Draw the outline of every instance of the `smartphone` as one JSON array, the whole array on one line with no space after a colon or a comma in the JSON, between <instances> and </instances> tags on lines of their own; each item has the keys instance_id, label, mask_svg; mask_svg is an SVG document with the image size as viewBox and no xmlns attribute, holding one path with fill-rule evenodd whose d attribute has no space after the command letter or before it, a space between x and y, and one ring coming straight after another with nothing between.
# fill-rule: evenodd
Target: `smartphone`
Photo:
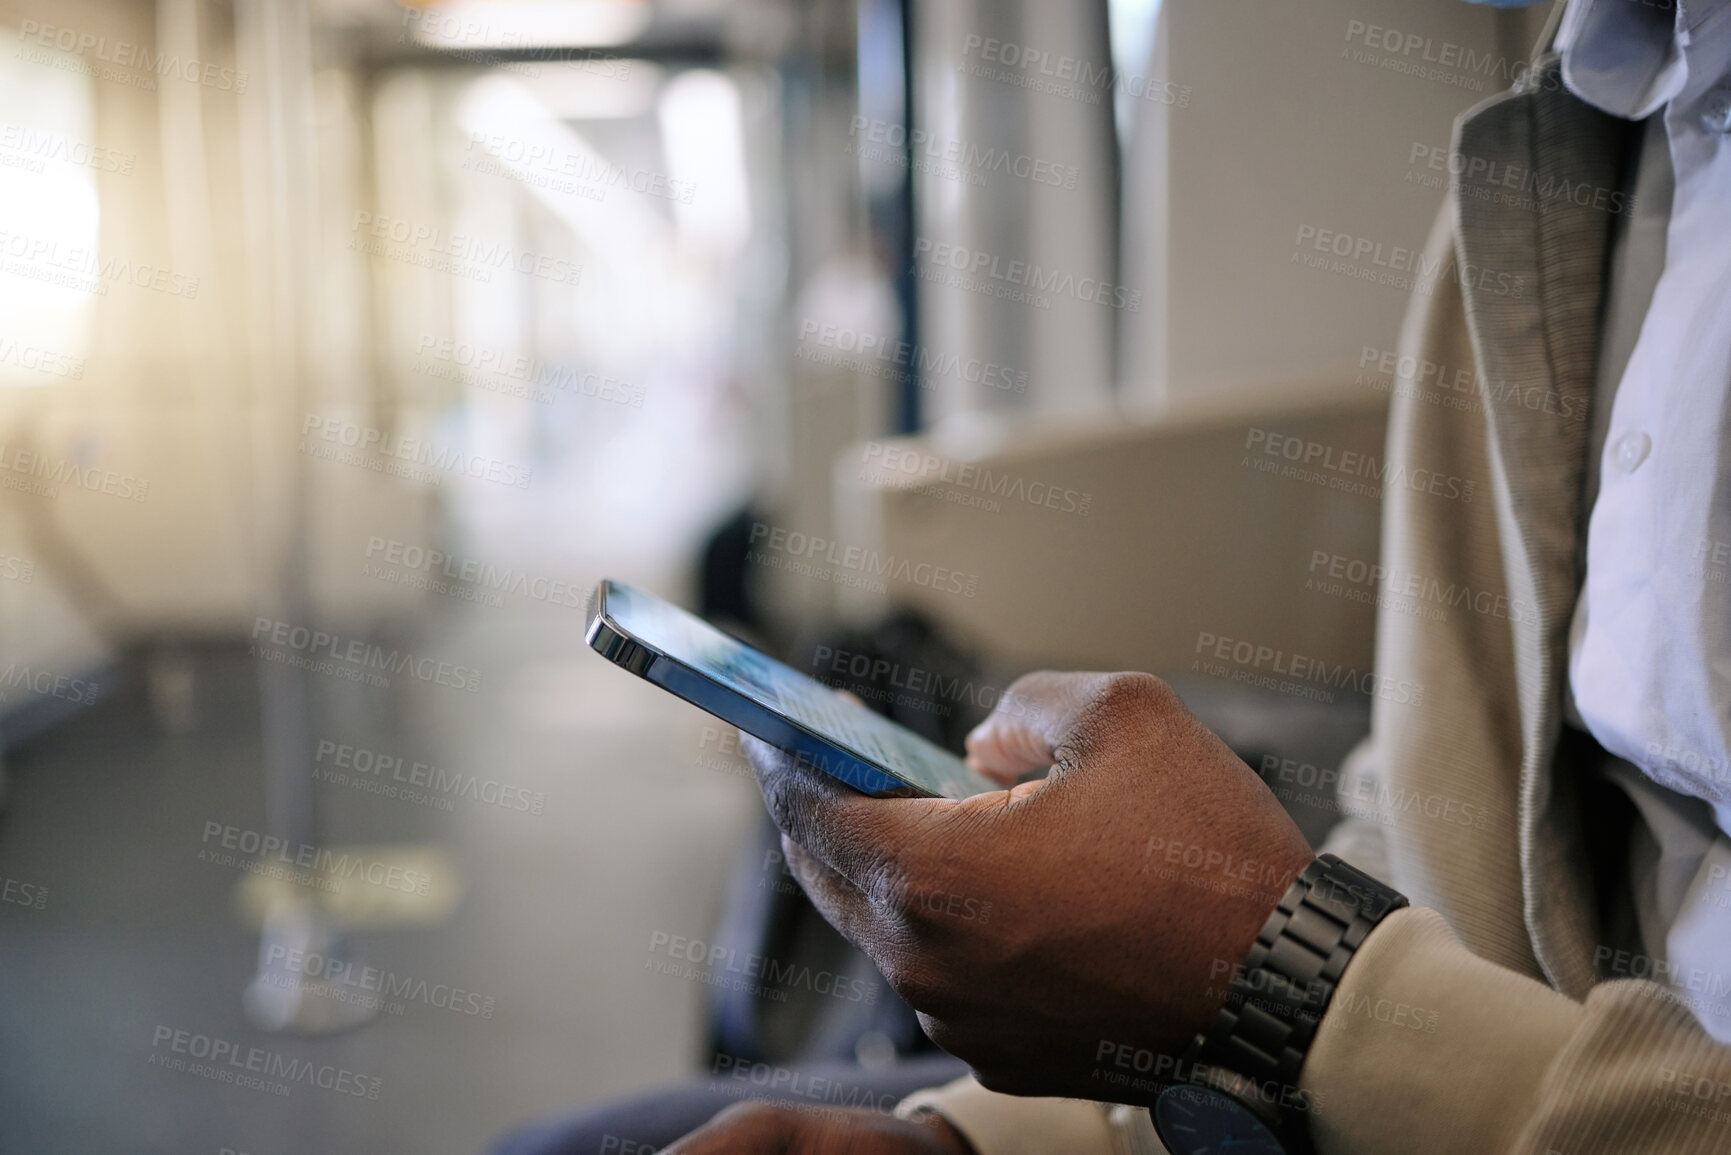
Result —
<instances>
[{"instance_id":1,"label":"smartphone","mask_svg":"<svg viewBox=\"0 0 1731 1155\"><path fill-rule=\"evenodd\" d=\"M933 796L957 799L1001 788L937 745L665 601L616 581L603 579L594 594L586 641L601 656L795 757L798 761L871 796Z\"/></svg>"}]
</instances>

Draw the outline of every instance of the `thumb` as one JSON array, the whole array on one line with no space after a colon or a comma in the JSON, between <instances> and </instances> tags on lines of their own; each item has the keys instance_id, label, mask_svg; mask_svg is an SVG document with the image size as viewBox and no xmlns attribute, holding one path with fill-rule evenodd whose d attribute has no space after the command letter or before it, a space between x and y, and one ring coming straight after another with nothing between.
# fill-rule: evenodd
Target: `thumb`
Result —
<instances>
[{"instance_id":1,"label":"thumb","mask_svg":"<svg viewBox=\"0 0 1731 1155\"><path fill-rule=\"evenodd\" d=\"M1053 765L1081 715L1104 691L1112 674L1040 671L1020 678L1002 695L993 713L966 737L967 763L975 770L1007 786L1032 771L1043 770Z\"/></svg>"},{"instance_id":2,"label":"thumb","mask_svg":"<svg viewBox=\"0 0 1731 1155\"><path fill-rule=\"evenodd\" d=\"M663 1149L663 1155L779 1155L793 1149L799 1130L799 1120L787 1109L761 1101L745 1101L725 1108L704 1125Z\"/></svg>"}]
</instances>

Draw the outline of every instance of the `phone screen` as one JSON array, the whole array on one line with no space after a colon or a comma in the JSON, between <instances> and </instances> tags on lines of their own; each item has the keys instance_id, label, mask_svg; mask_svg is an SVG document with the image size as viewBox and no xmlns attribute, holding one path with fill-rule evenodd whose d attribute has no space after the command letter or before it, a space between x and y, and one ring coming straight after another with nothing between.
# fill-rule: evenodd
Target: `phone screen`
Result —
<instances>
[{"instance_id":1,"label":"phone screen","mask_svg":"<svg viewBox=\"0 0 1731 1155\"><path fill-rule=\"evenodd\" d=\"M621 632L708 679L927 794L958 798L1000 788L970 769L962 760L918 735L719 630L686 611L617 582L603 582L603 610ZM708 708L708 703L688 694L652 669L647 677ZM821 755L812 759L822 769Z\"/></svg>"}]
</instances>

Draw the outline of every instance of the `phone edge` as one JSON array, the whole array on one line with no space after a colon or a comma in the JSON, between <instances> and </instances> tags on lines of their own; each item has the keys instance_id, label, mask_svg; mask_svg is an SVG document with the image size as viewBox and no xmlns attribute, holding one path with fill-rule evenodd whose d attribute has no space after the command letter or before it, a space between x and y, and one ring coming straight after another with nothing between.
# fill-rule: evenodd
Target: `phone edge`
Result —
<instances>
[{"instance_id":1,"label":"phone edge","mask_svg":"<svg viewBox=\"0 0 1731 1155\"><path fill-rule=\"evenodd\" d=\"M819 735L796 721L774 712L632 634L607 614L606 592L613 579L601 579L586 606L591 616L585 635L587 645L605 659L667 691L710 716L741 729L845 785L873 797L939 797ZM666 679L655 677L656 668L664 664L679 674L694 680L724 696L728 704L738 707L741 717L729 717L685 693ZM790 750L768 732L783 729L821 748L825 755L860 768L855 780L818 764L806 750Z\"/></svg>"}]
</instances>

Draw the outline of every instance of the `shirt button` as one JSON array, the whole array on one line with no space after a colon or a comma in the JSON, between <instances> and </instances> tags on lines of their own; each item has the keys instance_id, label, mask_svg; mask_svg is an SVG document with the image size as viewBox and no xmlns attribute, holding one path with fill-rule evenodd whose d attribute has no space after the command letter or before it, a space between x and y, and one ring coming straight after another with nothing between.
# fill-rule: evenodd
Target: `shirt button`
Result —
<instances>
[{"instance_id":1,"label":"shirt button","mask_svg":"<svg viewBox=\"0 0 1731 1155\"><path fill-rule=\"evenodd\" d=\"M1703 102L1700 122L1705 131L1722 134L1731 134L1731 83L1723 83L1709 92Z\"/></svg>"},{"instance_id":2,"label":"shirt button","mask_svg":"<svg viewBox=\"0 0 1731 1155\"><path fill-rule=\"evenodd\" d=\"M1646 460L1651 447L1651 440L1645 433L1631 432L1619 438L1615 446L1615 461L1623 473L1632 473Z\"/></svg>"}]
</instances>

